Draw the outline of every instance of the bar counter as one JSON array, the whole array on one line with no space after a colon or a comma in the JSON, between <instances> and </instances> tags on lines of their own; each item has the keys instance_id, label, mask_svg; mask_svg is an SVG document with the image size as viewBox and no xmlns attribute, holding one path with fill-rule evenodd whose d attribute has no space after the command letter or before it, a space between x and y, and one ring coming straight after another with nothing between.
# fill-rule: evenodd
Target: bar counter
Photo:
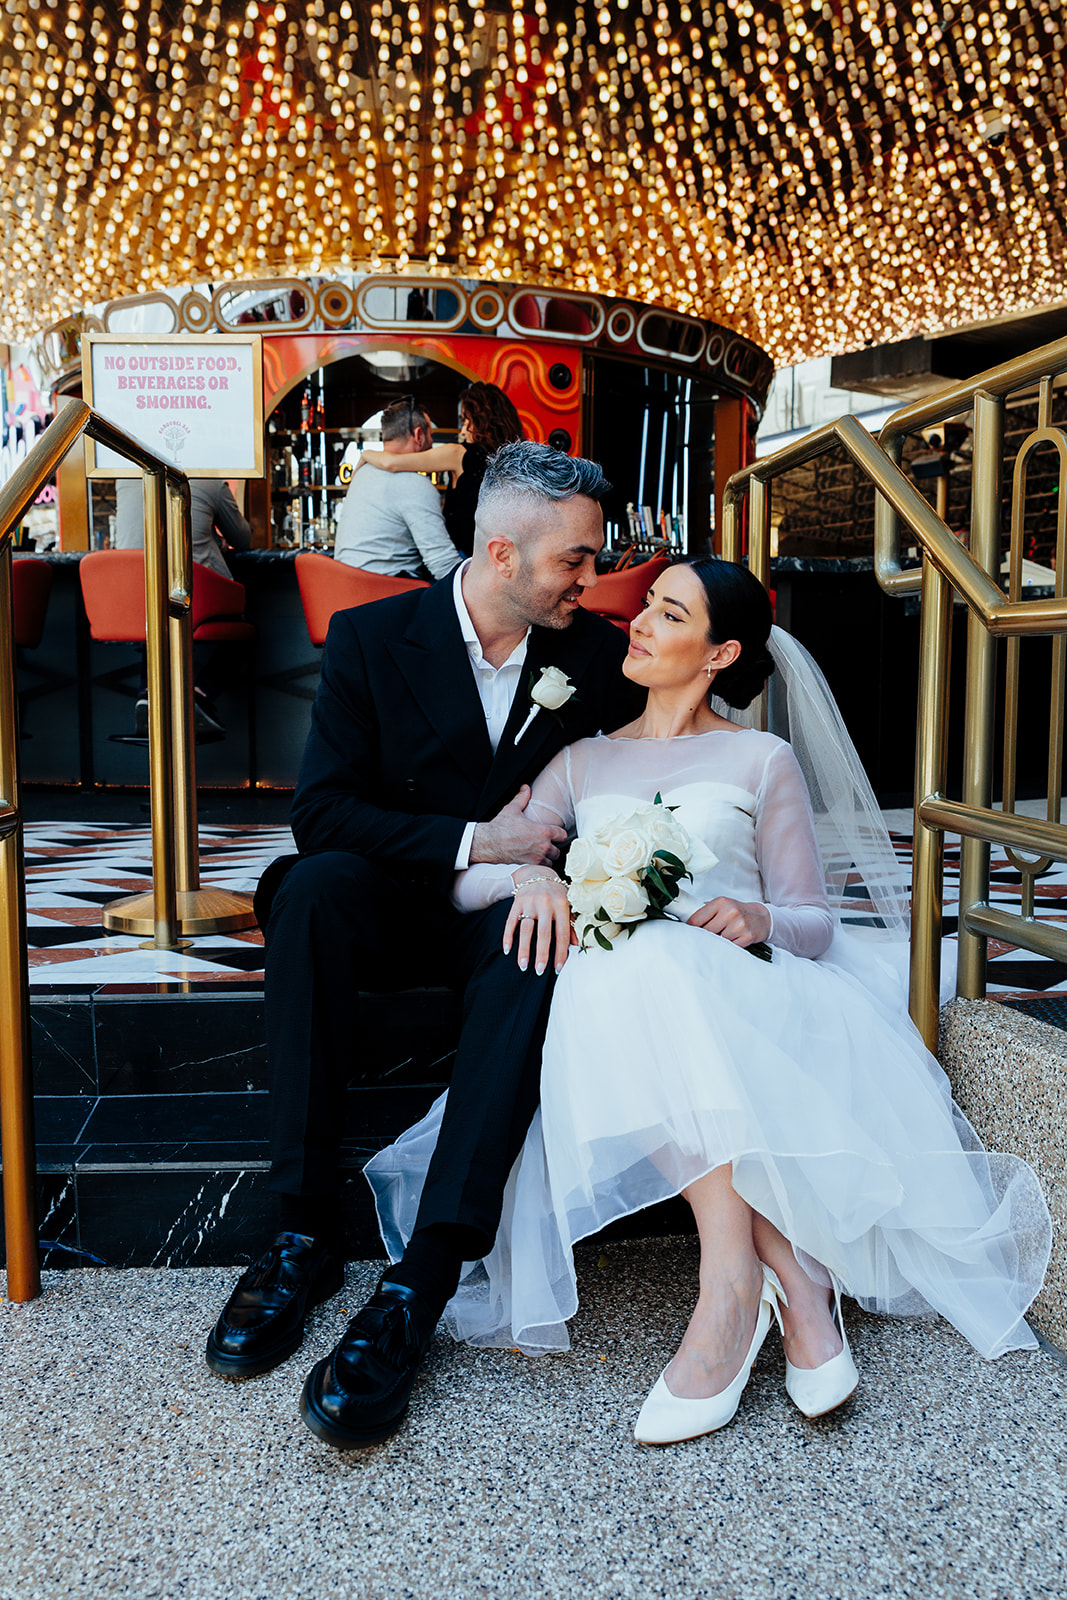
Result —
<instances>
[{"instance_id":1,"label":"bar counter","mask_svg":"<svg viewBox=\"0 0 1067 1600\"><path fill-rule=\"evenodd\" d=\"M809 647L829 681L882 804L911 804L918 664L917 605L888 597L877 587L870 558L822 559L783 557L771 562L779 624ZM38 648L19 650L23 774L26 784L109 788L147 785L147 748L121 741L133 732L134 705L141 682L140 654L135 646L91 641L78 580L79 553L19 554L15 558L45 560L54 572L44 636ZM234 577L246 587L246 614L257 629L254 649L232 647L227 686L215 699L228 736L220 742L197 746L197 770L200 787L291 789L295 782L318 680L321 652L308 637L294 569L296 550L251 550L226 556ZM1039 638L1023 649L1022 723L1019 740L1019 793L1044 794L1050 643ZM954 625L952 705L955 734L950 755L950 787L959 781L965 611L957 604Z\"/></svg>"}]
</instances>

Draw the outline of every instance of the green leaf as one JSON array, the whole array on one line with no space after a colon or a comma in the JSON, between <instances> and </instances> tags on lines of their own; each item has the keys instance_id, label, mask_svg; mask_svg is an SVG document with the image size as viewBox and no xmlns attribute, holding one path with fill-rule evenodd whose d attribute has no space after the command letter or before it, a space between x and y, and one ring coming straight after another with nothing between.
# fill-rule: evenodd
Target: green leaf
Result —
<instances>
[{"instance_id":1,"label":"green leaf","mask_svg":"<svg viewBox=\"0 0 1067 1600\"><path fill-rule=\"evenodd\" d=\"M749 953L766 962L773 962L773 950L771 946L765 942L760 942L747 947Z\"/></svg>"},{"instance_id":2,"label":"green leaf","mask_svg":"<svg viewBox=\"0 0 1067 1600\"><path fill-rule=\"evenodd\" d=\"M609 914L602 907L593 912L594 919L604 922L612 920Z\"/></svg>"},{"instance_id":3,"label":"green leaf","mask_svg":"<svg viewBox=\"0 0 1067 1600\"><path fill-rule=\"evenodd\" d=\"M593 928L594 937L602 949L610 952L612 949L612 942L603 934L599 928Z\"/></svg>"},{"instance_id":4,"label":"green leaf","mask_svg":"<svg viewBox=\"0 0 1067 1600\"><path fill-rule=\"evenodd\" d=\"M661 849L653 853L653 860L663 860L676 874L683 874L686 870L684 862L671 852Z\"/></svg>"}]
</instances>

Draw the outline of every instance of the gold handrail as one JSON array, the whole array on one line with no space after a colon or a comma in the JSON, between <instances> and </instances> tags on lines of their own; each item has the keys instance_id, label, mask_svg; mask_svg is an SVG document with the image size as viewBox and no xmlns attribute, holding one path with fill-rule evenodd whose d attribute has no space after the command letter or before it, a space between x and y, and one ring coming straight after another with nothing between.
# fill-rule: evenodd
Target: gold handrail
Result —
<instances>
[{"instance_id":1,"label":"gold handrail","mask_svg":"<svg viewBox=\"0 0 1067 1600\"><path fill-rule=\"evenodd\" d=\"M67 403L0 490L0 1119L9 1299L26 1301L41 1292L35 1222L35 1176L21 786L14 652L11 532L71 447L84 434L140 466L144 475L146 620L153 887L149 895L128 897L103 908L104 926L151 934L150 945L163 950L180 947L182 933L203 933L250 926L254 920L249 897L228 891L199 889L194 758L192 739L191 605L192 582L190 497L187 477L92 410L84 401Z\"/></svg>"},{"instance_id":2,"label":"gold handrail","mask_svg":"<svg viewBox=\"0 0 1067 1600\"><path fill-rule=\"evenodd\" d=\"M1063 950L1064 934L1034 920L1032 878L1040 863L1019 863L1025 875L1022 917L987 907L989 842L1039 850L1051 859L1067 859L1067 829L1058 824L1059 773L1049 779L1049 819L1036 834L1024 819L991 810L995 638L1008 638L1013 659L1021 637L1055 635L1050 773L1062 752L1063 685L1067 663L1067 596L1059 569L1054 597L1020 599L1021 516L1013 517L1012 580L1007 598L999 586L1003 406L1006 395L1039 385L1039 442L1057 444L1063 465L1061 499L1067 488L1067 436L1051 426L1052 379L1067 368L1067 340L1061 340L893 414L875 441L852 415L841 418L743 469L728 481L723 500L723 555L741 561L743 510L748 499L748 564L766 585L769 579L770 487L776 477L840 444L876 488L875 569L880 586L892 596L921 591L920 676L916 761L910 1012L931 1050L937 1046L945 826L962 833L958 993L980 997L985 991L986 940L993 925L1018 945L1049 955ZM906 434L947 420L974 404L974 490L969 552L945 523L946 495L934 510L899 467ZM963 802L946 801L948 692L953 590L969 606ZM903 521L923 551L922 568L912 573L900 568L899 529ZM1067 515L1060 514L1058 570L1067 559ZM1005 780L1005 806L1009 806L1014 784L1013 749Z\"/></svg>"}]
</instances>

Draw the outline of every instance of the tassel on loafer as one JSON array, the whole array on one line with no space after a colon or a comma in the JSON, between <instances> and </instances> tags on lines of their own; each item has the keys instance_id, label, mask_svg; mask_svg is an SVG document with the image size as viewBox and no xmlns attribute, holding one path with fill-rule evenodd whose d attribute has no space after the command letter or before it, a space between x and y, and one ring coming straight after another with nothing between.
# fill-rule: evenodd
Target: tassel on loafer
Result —
<instances>
[{"instance_id":1,"label":"tassel on loafer","mask_svg":"<svg viewBox=\"0 0 1067 1600\"><path fill-rule=\"evenodd\" d=\"M798 1368L786 1359L786 1391L799 1410L810 1419L820 1417L837 1408L852 1395L858 1385L859 1375L850 1350L841 1312L841 1285L835 1275L831 1274L834 1297L834 1321L842 1339L842 1351L815 1369ZM775 1304L775 1313L781 1329L780 1312Z\"/></svg>"},{"instance_id":2,"label":"tassel on loafer","mask_svg":"<svg viewBox=\"0 0 1067 1600\"><path fill-rule=\"evenodd\" d=\"M705 1398L687 1398L676 1396L668 1388L664 1372L644 1402L635 1429L635 1438L641 1443L661 1445L689 1440L722 1428L734 1418L757 1355L766 1337L781 1286L775 1274L765 1266L754 1335L741 1369L729 1386L719 1394Z\"/></svg>"}]
</instances>

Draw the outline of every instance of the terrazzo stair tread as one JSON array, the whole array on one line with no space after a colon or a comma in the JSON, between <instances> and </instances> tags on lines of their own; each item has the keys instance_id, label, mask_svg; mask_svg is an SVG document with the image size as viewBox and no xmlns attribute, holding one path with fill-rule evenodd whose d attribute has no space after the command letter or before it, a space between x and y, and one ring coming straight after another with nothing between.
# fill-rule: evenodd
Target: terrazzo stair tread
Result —
<instances>
[{"instance_id":1,"label":"terrazzo stair tread","mask_svg":"<svg viewBox=\"0 0 1067 1600\"><path fill-rule=\"evenodd\" d=\"M939 1055L955 1097L987 1148L1021 1157L1036 1171L1054 1224L1052 1251L1044 1286L1027 1318L1046 1339L1067 1352L1067 1126L1062 1113L1067 1100L1067 1032L1012 1007L992 1001L955 999L941 1009Z\"/></svg>"}]
</instances>

